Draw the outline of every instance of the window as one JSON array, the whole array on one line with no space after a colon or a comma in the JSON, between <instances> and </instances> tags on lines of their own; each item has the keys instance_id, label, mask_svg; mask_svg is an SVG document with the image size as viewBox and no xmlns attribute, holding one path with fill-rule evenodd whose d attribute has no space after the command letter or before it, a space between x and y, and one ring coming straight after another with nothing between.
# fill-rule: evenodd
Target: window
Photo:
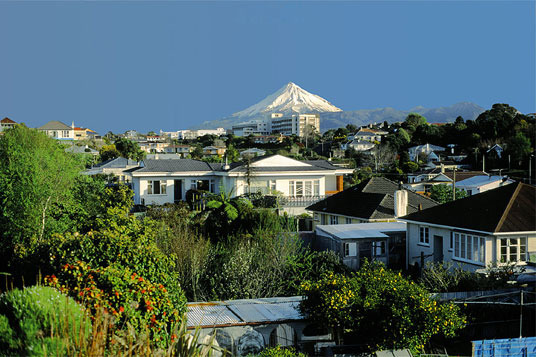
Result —
<instances>
[{"instance_id":1,"label":"window","mask_svg":"<svg viewBox=\"0 0 536 357\"><path fill-rule=\"evenodd\" d=\"M62 133L62 137L66 138L69 137L69 131L65 130L63 130Z\"/></svg>"},{"instance_id":2,"label":"window","mask_svg":"<svg viewBox=\"0 0 536 357\"><path fill-rule=\"evenodd\" d=\"M385 255L386 251L386 245L385 241L377 241L372 243L372 247L373 255L376 256L381 256Z\"/></svg>"},{"instance_id":3,"label":"window","mask_svg":"<svg viewBox=\"0 0 536 357\"><path fill-rule=\"evenodd\" d=\"M353 256L353 257L357 256L357 254L356 243L344 243L344 257L346 257Z\"/></svg>"},{"instance_id":4,"label":"window","mask_svg":"<svg viewBox=\"0 0 536 357\"><path fill-rule=\"evenodd\" d=\"M481 263L485 263L485 238L482 237L459 233L453 233L454 249L453 248L455 258Z\"/></svg>"},{"instance_id":5,"label":"window","mask_svg":"<svg viewBox=\"0 0 536 357\"><path fill-rule=\"evenodd\" d=\"M325 214L321 214L321 223L322 225L326 225L327 223L327 215Z\"/></svg>"},{"instance_id":6,"label":"window","mask_svg":"<svg viewBox=\"0 0 536 357\"><path fill-rule=\"evenodd\" d=\"M272 194L275 190L276 192L276 181L274 180L269 180L269 189Z\"/></svg>"},{"instance_id":7,"label":"window","mask_svg":"<svg viewBox=\"0 0 536 357\"><path fill-rule=\"evenodd\" d=\"M320 196L320 180L310 180L308 181L289 181L289 197L305 197Z\"/></svg>"},{"instance_id":8,"label":"window","mask_svg":"<svg viewBox=\"0 0 536 357\"><path fill-rule=\"evenodd\" d=\"M351 224L352 223L352 219L347 217L346 219L345 217L345 223L347 224Z\"/></svg>"},{"instance_id":9,"label":"window","mask_svg":"<svg viewBox=\"0 0 536 357\"><path fill-rule=\"evenodd\" d=\"M338 219L339 217L334 215L330 215L330 225L337 225L338 223Z\"/></svg>"},{"instance_id":10,"label":"window","mask_svg":"<svg viewBox=\"0 0 536 357\"><path fill-rule=\"evenodd\" d=\"M167 182L165 181L156 180L152 181L148 181L147 192L148 195L151 195L166 194Z\"/></svg>"},{"instance_id":11,"label":"window","mask_svg":"<svg viewBox=\"0 0 536 357\"><path fill-rule=\"evenodd\" d=\"M420 232L419 237L419 243L429 245L429 227L420 226L419 229Z\"/></svg>"},{"instance_id":12,"label":"window","mask_svg":"<svg viewBox=\"0 0 536 357\"><path fill-rule=\"evenodd\" d=\"M527 241L525 236L520 238L510 238L500 239L500 250L501 262L526 262L526 243Z\"/></svg>"},{"instance_id":13,"label":"window","mask_svg":"<svg viewBox=\"0 0 536 357\"><path fill-rule=\"evenodd\" d=\"M191 189L204 191L215 192L214 190L215 188L215 184L214 180L210 179L211 180L192 180L191 183Z\"/></svg>"}]
</instances>

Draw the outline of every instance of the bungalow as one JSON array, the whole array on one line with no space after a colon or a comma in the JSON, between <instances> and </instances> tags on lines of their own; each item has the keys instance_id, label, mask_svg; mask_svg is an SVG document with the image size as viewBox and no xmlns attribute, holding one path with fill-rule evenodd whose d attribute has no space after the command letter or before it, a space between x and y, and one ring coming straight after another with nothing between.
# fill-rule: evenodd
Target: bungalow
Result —
<instances>
[{"instance_id":1,"label":"bungalow","mask_svg":"<svg viewBox=\"0 0 536 357\"><path fill-rule=\"evenodd\" d=\"M536 254L536 187L518 182L455 201L404 216L399 219L407 223L407 266L415 263L422 265L423 261L432 261L439 262L446 261L458 263L465 269L471 271L484 268L489 264L511 262L523 265Z\"/></svg>"},{"instance_id":2,"label":"bungalow","mask_svg":"<svg viewBox=\"0 0 536 357\"><path fill-rule=\"evenodd\" d=\"M514 181L505 176L479 175L456 182L456 188L466 191L469 196L487 191L493 189L504 186L509 184L514 183Z\"/></svg>"},{"instance_id":3,"label":"bungalow","mask_svg":"<svg viewBox=\"0 0 536 357\"><path fill-rule=\"evenodd\" d=\"M446 148L435 145L434 145L427 143L427 144L415 146L408 149L409 156L411 161L416 161L420 158L426 157L433 152L442 152L446 151Z\"/></svg>"},{"instance_id":4,"label":"bungalow","mask_svg":"<svg viewBox=\"0 0 536 357\"><path fill-rule=\"evenodd\" d=\"M439 168L435 168L427 171L408 175L408 183L404 184L404 187L419 194L425 194L429 193L432 186L436 185L445 184L451 186L455 181L458 186L458 182L477 176L481 176L483 175L488 176L484 171L448 171L443 168Z\"/></svg>"},{"instance_id":5,"label":"bungalow","mask_svg":"<svg viewBox=\"0 0 536 357\"><path fill-rule=\"evenodd\" d=\"M226 150L226 147L207 146L203 148L203 155L217 155L220 157L221 157L225 154Z\"/></svg>"},{"instance_id":6,"label":"bungalow","mask_svg":"<svg viewBox=\"0 0 536 357\"><path fill-rule=\"evenodd\" d=\"M250 148L241 152L240 153L240 157L243 158L251 158L264 156L266 155L266 151L261 149L255 148Z\"/></svg>"},{"instance_id":7,"label":"bungalow","mask_svg":"<svg viewBox=\"0 0 536 357\"><path fill-rule=\"evenodd\" d=\"M0 120L0 132L1 132L14 127L16 124L16 122L6 117L4 119Z\"/></svg>"},{"instance_id":8,"label":"bungalow","mask_svg":"<svg viewBox=\"0 0 536 357\"><path fill-rule=\"evenodd\" d=\"M164 148L164 152L167 153L179 154L183 157L185 157L190 154L191 150L192 152L192 147L189 145L182 145L176 144L178 145L170 145Z\"/></svg>"},{"instance_id":9,"label":"bungalow","mask_svg":"<svg viewBox=\"0 0 536 357\"><path fill-rule=\"evenodd\" d=\"M43 132L50 137L59 140L75 140L74 122L71 127L59 121L49 121L48 123L38 128L39 131Z\"/></svg>"},{"instance_id":10,"label":"bungalow","mask_svg":"<svg viewBox=\"0 0 536 357\"><path fill-rule=\"evenodd\" d=\"M392 181L382 177L373 177L355 186L348 188L343 191L318 202L305 209L314 213L313 229L316 225L352 224L356 223L396 221L396 217L405 215L405 212L400 212L395 203L395 192L400 189L398 184ZM408 203L406 207L402 207L408 212L416 212L420 207L425 208L436 206L438 203L426 197L422 196L410 191L402 190Z\"/></svg>"},{"instance_id":11,"label":"bungalow","mask_svg":"<svg viewBox=\"0 0 536 357\"><path fill-rule=\"evenodd\" d=\"M364 140L360 140L354 139L354 140L342 145L341 148L345 149L352 149L359 152L364 152L369 151L375 147L375 144L369 141Z\"/></svg>"},{"instance_id":12,"label":"bungalow","mask_svg":"<svg viewBox=\"0 0 536 357\"><path fill-rule=\"evenodd\" d=\"M312 245L315 250L329 250L333 251L339 255L345 265L352 269L357 270L364 259L380 261L390 268L401 268L405 265L406 229L406 224L402 222L380 222L378 223L344 224L340 225L320 225L316 226L315 238Z\"/></svg>"},{"instance_id":13,"label":"bungalow","mask_svg":"<svg viewBox=\"0 0 536 357\"><path fill-rule=\"evenodd\" d=\"M354 171L337 167L324 160L300 161L279 155L273 155L254 159L249 163L234 163L230 165L188 159L170 160L144 160L140 168L132 172L135 204L160 204L177 202L185 199L186 191L193 189L219 193L220 187L233 196L239 196L246 193L260 192L264 194L277 193L288 201L305 203L309 204L327 195L342 191L342 176Z\"/></svg>"}]
</instances>

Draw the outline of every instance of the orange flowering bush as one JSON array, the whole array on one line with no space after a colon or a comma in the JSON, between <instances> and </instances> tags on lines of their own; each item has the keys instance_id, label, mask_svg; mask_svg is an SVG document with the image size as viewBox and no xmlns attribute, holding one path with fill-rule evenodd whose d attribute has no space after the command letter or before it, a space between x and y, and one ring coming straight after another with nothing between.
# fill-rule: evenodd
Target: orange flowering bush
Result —
<instances>
[{"instance_id":1,"label":"orange flowering bush","mask_svg":"<svg viewBox=\"0 0 536 357\"><path fill-rule=\"evenodd\" d=\"M122 328L127 322L139 332L147 328L151 335L151 339L156 343L165 346L169 341L169 332L172 326L180 320L180 311L184 311L184 301L177 304L173 300L168 291L162 284L153 283L127 268L120 268L113 265L102 268L93 268L84 262L80 261L73 264L65 264L57 276L53 275L44 278L48 285L53 286L89 308L93 315L102 310L114 317L113 322L116 328Z\"/></svg>"},{"instance_id":2,"label":"orange flowering bush","mask_svg":"<svg viewBox=\"0 0 536 357\"><path fill-rule=\"evenodd\" d=\"M329 325L339 336L344 331L350 331L360 338L360 342L368 345L371 351L386 349L401 349L408 348L416 352L423 350L425 345L434 335L455 336L456 331L462 328L466 322L460 311L459 307L451 303L441 303L431 298L429 292L420 285L408 280L399 273L392 271L377 263L364 263L360 270L348 276L334 273L326 274L319 281L302 283L301 289L304 299L300 309L316 322Z\"/></svg>"}]
</instances>

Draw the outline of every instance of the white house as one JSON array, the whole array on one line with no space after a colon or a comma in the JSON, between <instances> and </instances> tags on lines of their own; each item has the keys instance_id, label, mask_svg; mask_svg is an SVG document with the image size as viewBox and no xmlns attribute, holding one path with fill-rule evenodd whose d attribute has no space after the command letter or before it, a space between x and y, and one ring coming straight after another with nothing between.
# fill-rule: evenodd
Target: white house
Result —
<instances>
[{"instance_id":1,"label":"white house","mask_svg":"<svg viewBox=\"0 0 536 357\"><path fill-rule=\"evenodd\" d=\"M186 192L191 189L201 190L217 193L222 189L234 196L239 196L246 193L278 194L290 202L302 202L303 207L330 194L342 191L342 175L353 173L352 169L339 168L324 160L300 161L279 155L255 158L250 164L238 163L228 165L188 159L170 160L146 160L142 163L142 167L132 172L135 204L160 204L177 202L185 199Z\"/></svg>"},{"instance_id":2,"label":"white house","mask_svg":"<svg viewBox=\"0 0 536 357\"><path fill-rule=\"evenodd\" d=\"M479 194L420 211L401 217L400 220L407 223L407 266L417 263L422 266L423 262L431 261L440 262L445 261L459 263L465 270L474 271L485 268L488 264L511 262L524 266L528 260L536 261L536 187L520 183L514 183Z\"/></svg>"},{"instance_id":3,"label":"white house","mask_svg":"<svg viewBox=\"0 0 536 357\"><path fill-rule=\"evenodd\" d=\"M241 151L240 153L240 157L243 158L251 158L264 156L266 155L266 151L261 149L255 148L249 148L249 149Z\"/></svg>"},{"instance_id":4,"label":"white house","mask_svg":"<svg viewBox=\"0 0 536 357\"><path fill-rule=\"evenodd\" d=\"M443 152L447 149L446 148L435 145L434 145L427 143L427 144L415 146L408 149L409 156L411 161L416 161L420 158L427 157L430 153L435 152Z\"/></svg>"},{"instance_id":5,"label":"white house","mask_svg":"<svg viewBox=\"0 0 536 357\"><path fill-rule=\"evenodd\" d=\"M39 131L43 132L50 137L59 140L75 140L75 135L74 124L73 122L71 127L59 121L49 121L48 123L38 128Z\"/></svg>"},{"instance_id":6,"label":"white house","mask_svg":"<svg viewBox=\"0 0 536 357\"><path fill-rule=\"evenodd\" d=\"M470 178L459 181L455 184L457 188L466 191L469 196L507 185L515 182L507 177L500 176L482 175L478 175Z\"/></svg>"}]
</instances>

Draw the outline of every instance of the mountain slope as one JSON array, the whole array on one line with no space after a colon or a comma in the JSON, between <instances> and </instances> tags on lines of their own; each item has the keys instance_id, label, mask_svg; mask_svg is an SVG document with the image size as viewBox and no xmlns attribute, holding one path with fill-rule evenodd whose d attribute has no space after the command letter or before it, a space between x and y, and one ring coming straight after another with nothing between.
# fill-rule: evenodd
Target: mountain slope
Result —
<instances>
[{"instance_id":1,"label":"mountain slope","mask_svg":"<svg viewBox=\"0 0 536 357\"><path fill-rule=\"evenodd\" d=\"M273 113L282 113L286 114L297 113L311 113L334 112L340 112L342 110L319 96L308 92L304 90L296 84L290 82L278 90L261 101L243 110L231 115L231 118L251 119L252 118L264 118L266 114Z\"/></svg>"}]
</instances>

